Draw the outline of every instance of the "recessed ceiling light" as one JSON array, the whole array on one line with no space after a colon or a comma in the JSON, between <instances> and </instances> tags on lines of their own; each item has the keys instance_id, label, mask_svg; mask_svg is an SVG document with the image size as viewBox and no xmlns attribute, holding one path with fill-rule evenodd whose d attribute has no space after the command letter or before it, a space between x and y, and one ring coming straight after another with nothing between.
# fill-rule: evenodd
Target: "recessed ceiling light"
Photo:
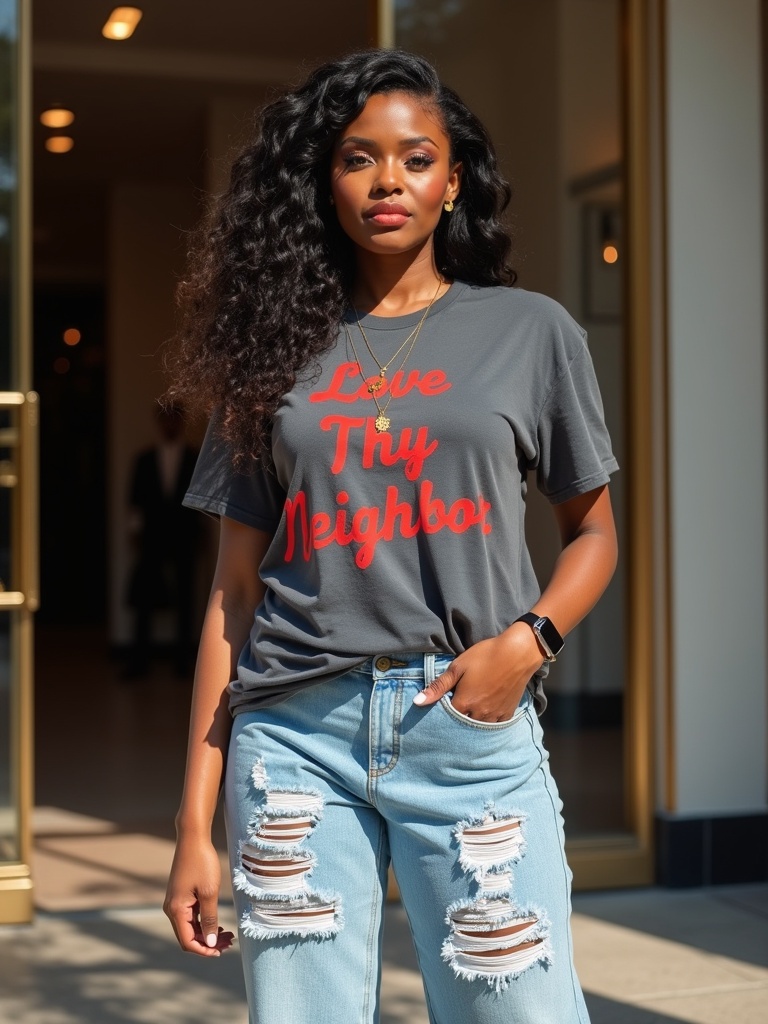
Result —
<instances>
[{"instance_id":1,"label":"recessed ceiling light","mask_svg":"<svg viewBox=\"0 0 768 1024\"><path fill-rule=\"evenodd\" d=\"M72 111L62 107L56 106L47 109L40 114L40 122L46 127L56 129L67 127L73 123L75 116Z\"/></svg>"},{"instance_id":2,"label":"recessed ceiling light","mask_svg":"<svg viewBox=\"0 0 768 1024\"><path fill-rule=\"evenodd\" d=\"M105 38L113 40L123 40L129 38L133 33L142 17L143 12L138 7L117 7L112 12L108 20L102 28L102 34Z\"/></svg>"},{"instance_id":3,"label":"recessed ceiling light","mask_svg":"<svg viewBox=\"0 0 768 1024\"><path fill-rule=\"evenodd\" d=\"M58 135L49 137L45 141L45 146L48 151L52 153L61 154L69 152L74 147L74 141L71 137Z\"/></svg>"}]
</instances>

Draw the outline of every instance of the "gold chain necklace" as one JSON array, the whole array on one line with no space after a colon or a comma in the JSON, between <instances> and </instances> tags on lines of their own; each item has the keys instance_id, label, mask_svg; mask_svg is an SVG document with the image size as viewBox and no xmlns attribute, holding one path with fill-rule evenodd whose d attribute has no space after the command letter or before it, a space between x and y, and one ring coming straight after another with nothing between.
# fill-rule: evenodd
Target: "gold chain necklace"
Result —
<instances>
[{"instance_id":1,"label":"gold chain necklace","mask_svg":"<svg viewBox=\"0 0 768 1024\"><path fill-rule=\"evenodd\" d=\"M358 316L356 316L357 325L369 352L379 368L379 379L372 381L368 386L368 391L373 394L382 389L386 381L386 371L410 341L418 335L429 311L439 292L442 283L439 279L437 288L425 311L416 327L388 360L386 364L381 364L372 348Z\"/></svg>"},{"instance_id":2,"label":"gold chain necklace","mask_svg":"<svg viewBox=\"0 0 768 1024\"><path fill-rule=\"evenodd\" d=\"M437 289L419 322L416 328L390 359L386 365L382 366L371 349L359 320L358 325L370 353L380 368L379 379L368 384L367 389L374 401L378 412L375 422L375 430L380 433L389 430L392 421L386 414L393 397L391 389L386 403L383 408L379 403L377 393L382 387L385 381L385 371L405 345L410 341L410 347L395 373L402 370L414 347L430 309L435 300L443 282L439 281ZM343 325L352 348L361 377L365 383L366 379L350 330L343 320Z\"/></svg>"}]
</instances>

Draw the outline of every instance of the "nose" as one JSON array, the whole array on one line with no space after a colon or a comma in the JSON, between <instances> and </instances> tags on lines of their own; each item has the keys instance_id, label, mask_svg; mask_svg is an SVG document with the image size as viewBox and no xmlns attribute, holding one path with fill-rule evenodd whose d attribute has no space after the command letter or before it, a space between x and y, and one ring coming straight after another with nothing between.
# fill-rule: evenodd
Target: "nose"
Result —
<instances>
[{"instance_id":1,"label":"nose","mask_svg":"<svg viewBox=\"0 0 768 1024\"><path fill-rule=\"evenodd\" d=\"M396 162L392 161L386 161L378 164L378 173L372 185L372 191L377 192L384 192L385 194L402 193L402 182Z\"/></svg>"}]
</instances>

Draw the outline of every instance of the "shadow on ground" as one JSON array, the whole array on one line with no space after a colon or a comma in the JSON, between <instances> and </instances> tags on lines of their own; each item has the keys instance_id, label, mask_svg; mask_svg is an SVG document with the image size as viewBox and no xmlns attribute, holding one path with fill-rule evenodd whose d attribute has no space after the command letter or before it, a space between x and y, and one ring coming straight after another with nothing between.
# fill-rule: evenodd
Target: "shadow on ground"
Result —
<instances>
[{"instance_id":1,"label":"shadow on ground","mask_svg":"<svg viewBox=\"0 0 768 1024\"><path fill-rule=\"evenodd\" d=\"M619 893L577 894L574 898L574 910L581 915L641 932L654 937L698 949L704 952L764 968L768 965L768 885L749 885L714 887L706 889L684 890L645 889Z\"/></svg>"},{"instance_id":2,"label":"shadow on ground","mask_svg":"<svg viewBox=\"0 0 768 1024\"><path fill-rule=\"evenodd\" d=\"M673 1017L640 1007L631 1005L588 993L584 993L590 1016L591 1024L689 1024L689 1018Z\"/></svg>"}]
</instances>

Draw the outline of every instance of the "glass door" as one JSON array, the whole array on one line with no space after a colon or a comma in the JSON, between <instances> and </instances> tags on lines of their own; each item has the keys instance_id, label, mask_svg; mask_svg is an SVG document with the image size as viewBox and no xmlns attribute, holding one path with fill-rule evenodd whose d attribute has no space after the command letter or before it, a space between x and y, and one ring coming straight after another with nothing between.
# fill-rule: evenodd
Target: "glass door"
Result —
<instances>
[{"instance_id":1,"label":"glass door","mask_svg":"<svg viewBox=\"0 0 768 1024\"><path fill-rule=\"evenodd\" d=\"M647 676L635 653L647 647L647 637L639 637L637 561L643 541L638 526L636 479L638 430L632 418L637 407L635 354L640 351L632 320L637 293L631 246L636 246L633 187L633 115L630 109L632 48L622 46L637 6L632 0L544 0L535 4L520 0L390 0L390 15L394 45L425 55L490 130L503 171L514 187L509 217L517 252L518 285L557 298L587 331L616 456L622 468L611 487L622 553L618 572L596 609L568 638L567 650L546 681L550 704L542 723L563 800L570 859L577 886L596 887L646 883L651 880L650 828L652 801ZM539 579L547 580L559 550L558 532L548 503L531 487L525 527Z\"/></svg>"},{"instance_id":2,"label":"glass door","mask_svg":"<svg viewBox=\"0 0 768 1024\"><path fill-rule=\"evenodd\" d=\"M31 842L32 778L32 616L38 604L37 565L37 395L30 391L31 338L30 325L30 147L29 0L0 0L0 275L0 923L26 922L32 917Z\"/></svg>"}]
</instances>

